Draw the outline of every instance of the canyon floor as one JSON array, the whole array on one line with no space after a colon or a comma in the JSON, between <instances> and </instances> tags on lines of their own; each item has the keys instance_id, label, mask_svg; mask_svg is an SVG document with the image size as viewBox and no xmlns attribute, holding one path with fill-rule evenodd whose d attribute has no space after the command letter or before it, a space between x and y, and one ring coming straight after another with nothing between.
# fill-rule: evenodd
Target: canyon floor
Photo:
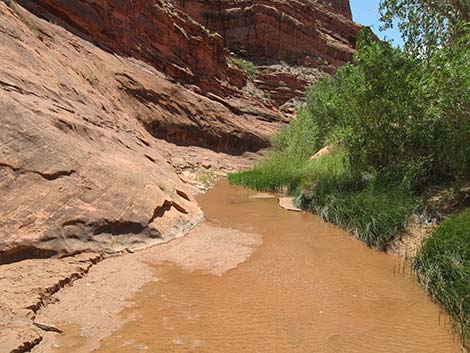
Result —
<instances>
[{"instance_id":1,"label":"canyon floor","mask_svg":"<svg viewBox=\"0 0 470 353\"><path fill-rule=\"evenodd\" d=\"M440 325L440 311L409 278L395 271L399 259L368 249L341 230L295 208L290 199L248 191L219 180L231 172L249 168L267 156L277 131L288 124L305 101L306 88L351 60L360 26L352 21L349 1L245 0L238 1L120 0L66 2L54 0L0 0L0 313L0 351L14 353L109 352L146 350L213 352L306 352L316 345L321 352L423 352L424 347L445 347L435 353L457 351L448 326ZM416 243L405 243L395 251L405 257ZM194 327L203 327L198 338L193 335ZM194 307L194 312L180 305L184 303Z\"/></svg>"},{"instance_id":2,"label":"canyon floor","mask_svg":"<svg viewBox=\"0 0 470 353\"><path fill-rule=\"evenodd\" d=\"M2 299L0 306L0 348L2 352L29 351L41 342L38 352L48 352L55 343L56 329L63 330L50 324L58 322L72 322L92 337L83 351L96 348L100 340L121 326L123 322L117 315L127 304L127 300L147 282L152 280L154 266L165 261L171 261L191 270L204 270L217 274L223 273L246 259L260 240L258 236L215 227L201 223L188 232L179 232L176 239L160 246L153 247L135 252L124 251L116 254L83 253L73 256L57 259L29 259L0 266L0 291ZM164 149L181 179L194 194L202 193L228 172L251 166L263 156L263 151L256 154L248 153L238 157L227 155L196 147L182 147L161 141L166 145Z\"/></svg>"},{"instance_id":3,"label":"canyon floor","mask_svg":"<svg viewBox=\"0 0 470 353\"><path fill-rule=\"evenodd\" d=\"M246 233L203 223L194 228L188 235L165 244L135 253L107 259L90 269L85 278L62 290L54 296L56 302L49 305L39 312L35 320L42 323L52 323L68 333L66 347L61 350L61 336L56 333L43 333L43 340L32 352L70 351L70 341L75 341L78 345L73 351L78 353L92 351L99 348L101 340L109 336L131 318L124 319L120 314L125 307L131 305L133 296L149 281L158 281L154 275L155 267L165 262L170 262L190 272L201 271L215 275L221 275L246 260L262 241L259 235Z\"/></svg>"},{"instance_id":4,"label":"canyon floor","mask_svg":"<svg viewBox=\"0 0 470 353\"><path fill-rule=\"evenodd\" d=\"M135 352L139 351L172 352L189 351L200 352L252 352L262 349L271 352L306 352L314 348L321 352L404 352L424 353L459 352L458 340L452 338L449 321L436 305L427 299L397 258L368 248L345 232L313 215L281 209L275 197L230 186L223 180L215 188L198 197L208 219L197 226L186 236L142 251L105 258L92 254L57 260L27 260L7 266L22 280L23 287L16 286L16 298L32 298L31 292L18 296L20 290L39 283L43 277L60 279L59 271L67 265L75 277L84 276L69 283L56 285L57 292L43 297L43 305L28 316L39 326L24 326L8 337L37 337L32 352ZM35 274L35 283L21 273ZM14 277L11 273L2 273L1 278ZM90 262L99 262L95 265L89 267Z\"/></svg>"}]
</instances>

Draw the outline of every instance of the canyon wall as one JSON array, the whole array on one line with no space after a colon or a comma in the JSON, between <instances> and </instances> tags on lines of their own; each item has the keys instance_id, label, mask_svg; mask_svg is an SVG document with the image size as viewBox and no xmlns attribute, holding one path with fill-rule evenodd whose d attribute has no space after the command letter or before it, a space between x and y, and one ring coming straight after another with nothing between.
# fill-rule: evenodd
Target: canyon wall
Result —
<instances>
[{"instance_id":1,"label":"canyon wall","mask_svg":"<svg viewBox=\"0 0 470 353\"><path fill-rule=\"evenodd\" d=\"M336 67L345 63L351 59L355 43L360 26L352 22L349 1L332 1L330 6L323 1L275 0L243 0L239 1L223 0L174 0L176 6L209 29L218 33L224 38L225 44L229 49L242 56L247 57L257 62L285 61L289 64L318 67L326 62Z\"/></svg>"},{"instance_id":2,"label":"canyon wall","mask_svg":"<svg viewBox=\"0 0 470 353\"><path fill-rule=\"evenodd\" d=\"M228 65L227 59L229 55L224 46L223 39L217 34L208 32L186 15L165 2L159 1L155 2L143 0L123 1L67 1L47 0L27 1L19 2L32 11L49 19L53 18L82 37L110 52L143 60L159 70L182 82L193 83L205 90L220 94L226 92L233 93L229 86L241 87L245 80L241 71Z\"/></svg>"},{"instance_id":3,"label":"canyon wall","mask_svg":"<svg viewBox=\"0 0 470 353\"><path fill-rule=\"evenodd\" d=\"M17 5L12 8L0 2L0 157L0 264L31 257L46 257L86 251L112 252L155 244L183 234L204 217L192 195L192 191L175 172L165 139L178 144L203 146L218 151L236 154L269 146L271 137L282 118L280 114L254 101L237 98L222 100L200 87L184 86L137 55L129 56L97 47L95 43L56 24L59 19L49 21L39 18ZM201 55L213 56L210 39L219 37L208 33L199 26L201 38L209 38ZM212 69L225 76L224 64ZM207 81L219 82L216 76L208 76ZM186 69L189 73L196 72L197 67ZM196 24L190 21L189 26L194 29ZM155 24L155 34L160 28Z\"/></svg>"},{"instance_id":4,"label":"canyon wall","mask_svg":"<svg viewBox=\"0 0 470 353\"><path fill-rule=\"evenodd\" d=\"M348 1L334 1L331 6L309 1L212 1L130 0L0 0L0 264L5 294L0 302L0 352L27 352L40 342L44 334L32 321L40 307L52 300L51 296L63 286L84 275L92 265L109 254L132 251L163 243L184 235L205 217L194 197L215 176L253 165L271 143L272 135L294 115L306 87L349 58L353 50L357 26L350 21ZM252 54L259 63L271 60L274 65L256 66L254 74L247 71L230 51L243 55ZM213 17L208 23L203 12L215 10L206 4L219 5L224 22ZM290 62L310 67L292 67L281 62L289 58Z\"/></svg>"},{"instance_id":5,"label":"canyon wall","mask_svg":"<svg viewBox=\"0 0 470 353\"><path fill-rule=\"evenodd\" d=\"M193 196L194 188L182 172L189 167L207 169L216 164L232 171L247 154L270 146L272 135L289 119L277 108L293 97L300 97L310 81L297 77L294 72L280 74L269 69L252 78L237 65L228 49L253 55L260 60L285 60L304 65L340 65L351 57L358 28L350 19L348 1L335 1L332 7L312 1L194 1L94 0L72 1L50 0L0 2L0 214L0 265L29 258L69 255L86 251L105 252L128 251L164 242L184 234L204 217ZM251 84L262 94L251 94L246 88Z\"/></svg>"},{"instance_id":6,"label":"canyon wall","mask_svg":"<svg viewBox=\"0 0 470 353\"><path fill-rule=\"evenodd\" d=\"M342 15L351 20L352 20L352 13L351 9L350 2L349 0L321 0L320 2L326 5L331 7Z\"/></svg>"}]
</instances>

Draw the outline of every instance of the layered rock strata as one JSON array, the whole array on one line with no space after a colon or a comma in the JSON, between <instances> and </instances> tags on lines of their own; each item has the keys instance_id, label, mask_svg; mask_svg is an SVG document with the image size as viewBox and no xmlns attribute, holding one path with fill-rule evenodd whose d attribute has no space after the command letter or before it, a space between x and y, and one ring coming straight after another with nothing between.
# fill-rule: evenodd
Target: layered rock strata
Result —
<instances>
[{"instance_id":1,"label":"layered rock strata","mask_svg":"<svg viewBox=\"0 0 470 353\"><path fill-rule=\"evenodd\" d=\"M239 1L223 0L174 0L176 6L209 29L218 33L222 36L227 47L238 54L259 62L285 61L290 64L315 67L330 66L336 67L345 63L351 59L360 26L352 22L349 1L279 0L243 0Z\"/></svg>"}]
</instances>

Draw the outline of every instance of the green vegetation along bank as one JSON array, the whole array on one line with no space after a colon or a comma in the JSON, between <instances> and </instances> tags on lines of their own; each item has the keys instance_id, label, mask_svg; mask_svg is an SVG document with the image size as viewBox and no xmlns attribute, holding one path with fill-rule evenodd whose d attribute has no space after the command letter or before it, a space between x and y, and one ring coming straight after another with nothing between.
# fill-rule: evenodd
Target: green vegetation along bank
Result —
<instances>
[{"instance_id":1,"label":"green vegetation along bank","mask_svg":"<svg viewBox=\"0 0 470 353\"><path fill-rule=\"evenodd\" d=\"M456 326L460 331L461 337L468 337L470 326L470 246L470 209L466 209L444 221L424 243L420 252L413 263L420 282L437 301L441 303L450 313Z\"/></svg>"},{"instance_id":2,"label":"green vegetation along bank","mask_svg":"<svg viewBox=\"0 0 470 353\"><path fill-rule=\"evenodd\" d=\"M385 251L396 237L405 231L412 218L427 222L439 222L448 215L435 209L430 201L445 190L452 200L458 200L448 213L459 213L443 222L424 244L413 263L418 279L431 295L447 309L461 334L463 345L468 349L470 333L470 237L468 188L470 177L470 25L465 7L467 2L387 0L382 2L381 9L386 26L396 17L400 20L400 27L406 40L404 49L393 47L390 43L379 41L369 29L364 29L360 36L352 63L338 69L335 75L312 86L307 93L307 104L289 126L280 131L275 140L275 148L267 160L250 170L230 175L229 179L233 183L264 191L286 191L295 196L298 205L352 232L369 246ZM417 41L426 49L420 51Z\"/></svg>"}]
</instances>

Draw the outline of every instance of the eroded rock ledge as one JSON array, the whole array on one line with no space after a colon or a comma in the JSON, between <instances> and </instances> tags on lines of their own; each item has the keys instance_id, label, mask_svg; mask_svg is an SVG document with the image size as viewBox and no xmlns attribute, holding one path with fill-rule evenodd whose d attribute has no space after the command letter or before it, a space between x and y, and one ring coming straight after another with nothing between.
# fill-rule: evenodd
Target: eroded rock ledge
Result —
<instances>
[{"instance_id":1,"label":"eroded rock ledge","mask_svg":"<svg viewBox=\"0 0 470 353\"><path fill-rule=\"evenodd\" d=\"M42 341L44 330L48 328L44 324L34 325L37 312L52 301L54 294L67 285L71 285L74 281L83 277L93 265L103 260L103 255L88 253L62 259L27 260L8 265L0 266L0 286L1 290L0 313L0 348L2 352L20 353L29 351Z\"/></svg>"}]
</instances>

